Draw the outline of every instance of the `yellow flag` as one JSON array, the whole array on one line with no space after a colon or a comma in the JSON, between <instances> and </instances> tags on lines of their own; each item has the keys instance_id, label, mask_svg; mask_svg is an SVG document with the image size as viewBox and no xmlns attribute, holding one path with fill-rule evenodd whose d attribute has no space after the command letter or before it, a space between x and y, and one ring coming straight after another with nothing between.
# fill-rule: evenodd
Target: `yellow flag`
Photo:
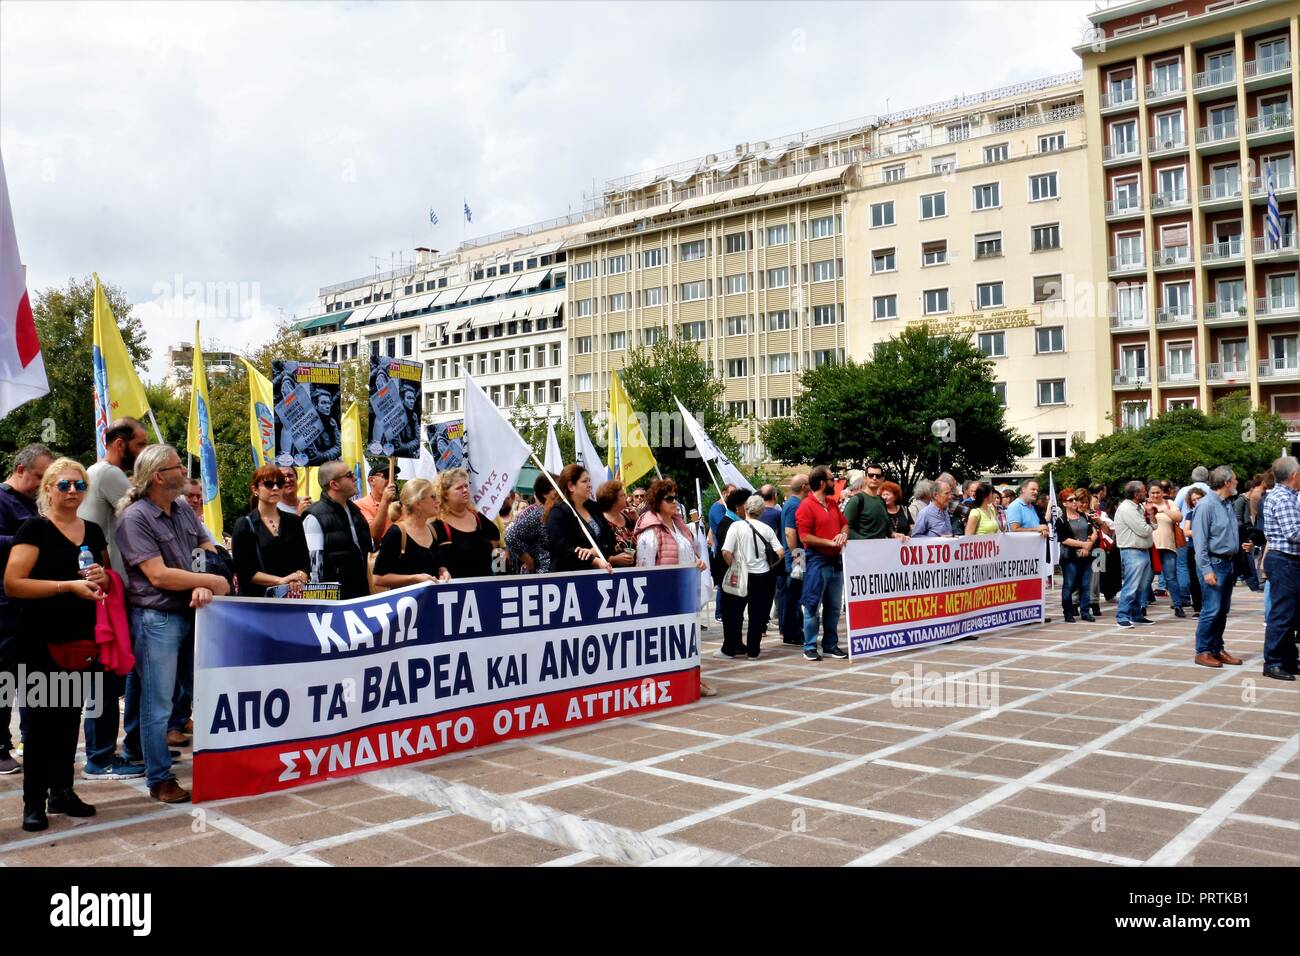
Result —
<instances>
[{"instance_id":1,"label":"yellow flag","mask_svg":"<svg viewBox=\"0 0 1300 956\"><path fill-rule=\"evenodd\" d=\"M357 484L358 490L365 487L364 441L362 429L359 403L353 402L343 416L341 451L342 459L358 477Z\"/></svg>"},{"instance_id":2,"label":"yellow flag","mask_svg":"<svg viewBox=\"0 0 1300 956\"><path fill-rule=\"evenodd\" d=\"M274 422L273 413L274 401L271 382L250 363L241 357L248 373L249 395L249 420L251 449L255 468L274 463Z\"/></svg>"},{"instance_id":3,"label":"yellow flag","mask_svg":"<svg viewBox=\"0 0 1300 956\"><path fill-rule=\"evenodd\" d=\"M106 452L104 433L113 420L126 416L143 420L150 416L150 407L142 384L131 361L119 329L96 273L94 278L92 362L93 366L97 457L103 458Z\"/></svg>"},{"instance_id":4,"label":"yellow flag","mask_svg":"<svg viewBox=\"0 0 1300 956\"><path fill-rule=\"evenodd\" d=\"M223 526L216 457L205 369L199 332L199 323L196 321L194 343L191 397L187 438L187 450L199 458L203 500L203 521L215 542L220 542L223 531Z\"/></svg>"},{"instance_id":5,"label":"yellow flag","mask_svg":"<svg viewBox=\"0 0 1300 956\"><path fill-rule=\"evenodd\" d=\"M610 470L626 487L651 471L657 470L657 463L643 433L630 401L616 373L611 373L609 450L607 454ZM600 484L593 476L593 485Z\"/></svg>"}]
</instances>

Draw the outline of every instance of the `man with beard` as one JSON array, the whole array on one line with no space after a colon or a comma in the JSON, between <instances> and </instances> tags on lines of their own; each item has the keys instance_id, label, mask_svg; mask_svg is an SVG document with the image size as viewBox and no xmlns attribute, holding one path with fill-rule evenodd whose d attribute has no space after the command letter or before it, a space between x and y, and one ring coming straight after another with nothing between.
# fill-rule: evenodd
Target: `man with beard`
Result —
<instances>
[{"instance_id":1,"label":"man with beard","mask_svg":"<svg viewBox=\"0 0 1300 956\"><path fill-rule=\"evenodd\" d=\"M104 697L103 706L97 708L93 698L86 701L87 714L99 711L99 717L87 716L84 723L86 758L83 774L86 779L122 779L145 776L139 737L140 685L134 670L124 677L105 670L101 686ZM117 505L131 489L128 473L132 471L137 457L149 443L145 429L139 420L127 417L113 421L105 432L105 456L87 469L90 485L78 510L78 517L99 526L107 539L111 567L125 580L126 570L116 541ZM125 699L124 730L124 756L117 755L117 738L120 716L117 700L124 695Z\"/></svg>"}]
</instances>

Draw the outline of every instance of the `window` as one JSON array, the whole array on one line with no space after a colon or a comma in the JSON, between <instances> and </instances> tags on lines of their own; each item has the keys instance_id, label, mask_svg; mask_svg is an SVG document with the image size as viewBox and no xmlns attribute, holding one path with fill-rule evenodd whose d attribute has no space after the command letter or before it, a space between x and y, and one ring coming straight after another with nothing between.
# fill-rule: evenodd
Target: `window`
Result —
<instances>
[{"instance_id":1,"label":"window","mask_svg":"<svg viewBox=\"0 0 1300 956\"><path fill-rule=\"evenodd\" d=\"M777 331L790 329L790 312L787 310L780 310L768 313L766 327L768 331Z\"/></svg>"},{"instance_id":2,"label":"window","mask_svg":"<svg viewBox=\"0 0 1300 956\"><path fill-rule=\"evenodd\" d=\"M955 153L933 157L931 161L931 172L935 174L943 174L955 171L957 164Z\"/></svg>"},{"instance_id":3,"label":"window","mask_svg":"<svg viewBox=\"0 0 1300 956\"><path fill-rule=\"evenodd\" d=\"M811 270L813 282L833 281L836 277L836 261L832 259L813 262Z\"/></svg>"},{"instance_id":4,"label":"window","mask_svg":"<svg viewBox=\"0 0 1300 956\"><path fill-rule=\"evenodd\" d=\"M791 357L790 353L777 353L769 356L769 372L773 374L789 373L791 370Z\"/></svg>"},{"instance_id":5,"label":"window","mask_svg":"<svg viewBox=\"0 0 1300 956\"><path fill-rule=\"evenodd\" d=\"M573 272L572 277L575 281L588 280L592 278L592 261L586 261L584 262L575 262L573 265Z\"/></svg>"},{"instance_id":6,"label":"window","mask_svg":"<svg viewBox=\"0 0 1300 956\"><path fill-rule=\"evenodd\" d=\"M1003 407L1007 406L1007 382L995 382L993 385L993 393L999 405Z\"/></svg>"},{"instance_id":7,"label":"window","mask_svg":"<svg viewBox=\"0 0 1300 956\"><path fill-rule=\"evenodd\" d=\"M406 334L401 337L401 356L408 357L413 354L413 334Z\"/></svg>"},{"instance_id":8,"label":"window","mask_svg":"<svg viewBox=\"0 0 1300 956\"><path fill-rule=\"evenodd\" d=\"M924 301L924 314L929 315L945 313L949 311L949 298L948 289L927 290L923 293Z\"/></svg>"},{"instance_id":9,"label":"window","mask_svg":"<svg viewBox=\"0 0 1300 956\"><path fill-rule=\"evenodd\" d=\"M873 315L875 320L897 319L897 294L891 294L873 297Z\"/></svg>"},{"instance_id":10,"label":"window","mask_svg":"<svg viewBox=\"0 0 1300 956\"><path fill-rule=\"evenodd\" d=\"M736 400L727 402L728 413L732 416L739 418L746 418L753 415L753 402L745 400Z\"/></svg>"},{"instance_id":11,"label":"window","mask_svg":"<svg viewBox=\"0 0 1300 956\"><path fill-rule=\"evenodd\" d=\"M977 211L1000 207L1000 182L973 186L973 209Z\"/></svg>"},{"instance_id":12,"label":"window","mask_svg":"<svg viewBox=\"0 0 1300 956\"><path fill-rule=\"evenodd\" d=\"M550 366L559 366L561 363L561 347L560 343L552 343L550 347Z\"/></svg>"},{"instance_id":13,"label":"window","mask_svg":"<svg viewBox=\"0 0 1300 956\"><path fill-rule=\"evenodd\" d=\"M575 354L589 354L592 350L592 338L589 334L588 336L580 336L575 339ZM508 358L513 356L513 350L507 353Z\"/></svg>"},{"instance_id":14,"label":"window","mask_svg":"<svg viewBox=\"0 0 1300 956\"><path fill-rule=\"evenodd\" d=\"M590 392L592 389L592 377L591 373L583 373L575 376L575 381L574 390L577 392Z\"/></svg>"},{"instance_id":15,"label":"window","mask_svg":"<svg viewBox=\"0 0 1300 956\"><path fill-rule=\"evenodd\" d=\"M594 298L578 299L575 304L575 313L577 317L588 317L594 314Z\"/></svg>"},{"instance_id":16,"label":"window","mask_svg":"<svg viewBox=\"0 0 1300 956\"><path fill-rule=\"evenodd\" d=\"M641 252L642 268L648 268L660 266L663 262L663 249L657 247L650 249L646 249Z\"/></svg>"},{"instance_id":17,"label":"window","mask_svg":"<svg viewBox=\"0 0 1300 956\"><path fill-rule=\"evenodd\" d=\"M681 301L684 302L696 301L705 298L705 290L706 286L704 281L695 281L681 284Z\"/></svg>"},{"instance_id":18,"label":"window","mask_svg":"<svg viewBox=\"0 0 1300 956\"><path fill-rule=\"evenodd\" d=\"M905 164L899 164L882 168L882 180L885 182L897 182L902 181L905 177L905 172L906 168Z\"/></svg>"},{"instance_id":19,"label":"window","mask_svg":"<svg viewBox=\"0 0 1300 956\"><path fill-rule=\"evenodd\" d=\"M1064 352L1064 326L1053 326L1051 327L1041 327L1036 330L1036 352L1039 354Z\"/></svg>"},{"instance_id":20,"label":"window","mask_svg":"<svg viewBox=\"0 0 1300 956\"><path fill-rule=\"evenodd\" d=\"M787 397L785 398L775 398L769 400L769 417L774 418L790 418L792 410L792 399Z\"/></svg>"},{"instance_id":21,"label":"window","mask_svg":"<svg viewBox=\"0 0 1300 956\"><path fill-rule=\"evenodd\" d=\"M766 229L766 246L776 246L788 244L788 224L780 224L771 226Z\"/></svg>"},{"instance_id":22,"label":"window","mask_svg":"<svg viewBox=\"0 0 1300 956\"><path fill-rule=\"evenodd\" d=\"M661 326L651 326L644 328L641 332L641 343L645 346L652 346L662 340L665 334L665 329Z\"/></svg>"},{"instance_id":23,"label":"window","mask_svg":"<svg viewBox=\"0 0 1300 956\"><path fill-rule=\"evenodd\" d=\"M810 238L815 239L831 237L835 234L835 216L826 216L813 219L810 224Z\"/></svg>"},{"instance_id":24,"label":"window","mask_svg":"<svg viewBox=\"0 0 1300 956\"><path fill-rule=\"evenodd\" d=\"M749 247L748 240L749 236L748 232L731 233L725 236L725 252L729 254L734 253L740 253L746 251Z\"/></svg>"},{"instance_id":25,"label":"window","mask_svg":"<svg viewBox=\"0 0 1300 956\"><path fill-rule=\"evenodd\" d=\"M627 307L627 293L613 293L608 298L608 304L607 311L613 312L626 311Z\"/></svg>"},{"instance_id":26,"label":"window","mask_svg":"<svg viewBox=\"0 0 1300 956\"><path fill-rule=\"evenodd\" d=\"M686 340L693 341L703 340L706 336L706 324L704 320L682 323L680 327L681 337Z\"/></svg>"},{"instance_id":27,"label":"window","mask_svg":"<svg viewBox=\"0 0 1300 956\"><path fill-rule=\"evenodd\" d=\"M813 307L812 325L819 326L835 324L837 320L838 312L837 306L833 305L821 305Z\"/></svg>"},{"instance_id":28,"label":"window","mask_svg":"<svg viewBox=\"0 0 1300 956\"><path fill-rule=\"evenodd\" d=\"M1041 251L1061 248L1060 231L1059 222L1032 227L1032 251Z\"/></svg>"},{"instance_id":29,"label":"window","mask_svg":"<svg viewBox=\"0 0 1300 956\"><path fill-rule=\"evenodd\" d=\"M1037 276L1033 277L1033 302L1038 303L1062 299L1062 277L1059 273L1053 275Z\"/></svg>"},{"instance_id":30,"label":"window","mask_svg":"<svg viewBox=\"0 0 1300 956\"><path fill-rule=\"evenodd\" d=\"M1038 141L1038 152L1044 153L1062 150L1066 147L1066 136L1064 132L1056 133L1039 136Z\"/></svg>"},{"instance_id":31,"label":"window","mask_svg":"<svg viewBox=\"0 0 1300 956\"><path fill-rule=\"evenodd\" d=\"M895 271L896 266L895 261L895 248L889 248L874 251L872 255L872 273L875 274Z\"/></svg>"},{"instance_id":32,"label":"window","mask_svg":"<svg viewBox=\"0 0 1300 956\"><path fill-rule=\"evenodd\" d=\"M1197 399L1192 397L1185 398L1173 398L1167 399L1167 410L1171 411L1181 409L1195 409L1197 406Z\"/></svg>"},{"instance_id":33,"label":"window","mask_svg":"<svg viewBox=\"0 0 1300 956\"><path fill-rule=\"evenodd\" d=\"M660 306L663 301L663 291L662 287L652 287L640 290L641 304L646 307Z\"/></svg>"},{"instance_id":34,"label":"window","mask_svg":"<svg viewBox=\"0 0 1300 956\"><path fill-rule=\"evenodd\" d=\"M1121 424L1124 429L1140 429L1147 423L1149 414L1149 401L1138 401L1121 403Z\"/></svg>"},{"instance_id":35,"label":"window","mask_svg":"<svg viewBox=\"0 0 1300 956\"><path fill-rule=\"evenodd\" d=\"M727 377L734 378L742 378L748 376L748 358L741 357L727 360Z\"/></svg>"},{"instance_id":36,"label":"window","mask_svg":"<svg viewBox=\"0 0 1300 956\"><path fill-rule=\"evenodd\" d=\"M727 294L738 294L746 292L748 288L748 275L744 273L726 276L725 283Z\"/></svg>"},{"instance_id":37,"label":"window","mask_svg":"<svg viewBox=\"0 0 1300 956\"><path fill-rule=\"evenodd\" d=\"M999 258L1002 254L1002 236L999 232L976 235L975 239L976 245L976 259Z\"/></svg>"},{"instance_id":38,"label":"window","mask_svg":"<svg viewBox=\"0 0 1300 956\"><path fill-rule=\"evenodd\" d=\"M628 255L617 255L607 258L607 274L613 275L627 272L629 267L628 259Z\"/></svg>"},{"instance_id":39,"label":"window","mask_svg":"<svg viewBox=\"0 0 1300 956\"><path fill-rule=\"evenodd\" d=\"M921 196L921 219L925 220L946 216L946 193L940 192Z\"/></svg>"},{"instance_id":40,"label":"window","mask_svg":"<svg viewBox=\"0 0 1300 956\"><path fill-rule=\"evenodd\" d=\"M829 364L841 364L843 360L841 351L837 349L827 349L823 350L817 350L812 353L812 365L814 368Z\"/></svg>"},{"instance_id":41,"label":"window","mask_svg":"<svg viewBox=\"0 0 1300 956\"><path fill-rule=\"evenodd\" d=\"M923 259L923 266L930 266L944 264L948 262L946 240L938 240L923 243L922 247Z\"/></svg>"},{"instance_id":42,"label":"window","mask_svg":"<svg viewBox=\"0 0 1300 956\"><path fill-rule=\"evenodd\" d=\"M512 372L516 370L517 352L513 349L505 351L505 372ZM591 352L591 337L585 337L588 343L587 352Z\"/></svg>"},{"instance_id":43,"label":"window","mask_svg":"<svg viewBox=\"0 0 1300 956\"><path fill-rule=\"evenodd\" d=\"M892 200L887 202L877 203L871 205L871 228L877 228L886 226L890 226L894 224L894 204Z\"/></svg>"},{"instance_id":44,"label":"window","mask_svg":"<svg viewBox=\"0 0 1300 956\"><path fill-rule=\"evenodd\" d=\"M772 289L789 287L789 269L787 266L768 270L766 274L767 283L767 288Z\"/></svg>"},{"instance_id":45,"label":"window","mask_svg":"<svg viewBox=\"0 0 1300 956\"><path fill-rule=\"evenodd\" d=\"M983 154L985 164L1008 161L1009 156L1009 144L1003 143L984 147Z\"/></svg>"},{"instance_id":46,"label":"window","mask_svg":"<svg viewBox=\"0 0 1300 956\"><path fill-rule=\"evenodd\" d=\"M728 317L726 320L726 334L730 336L745 335L748 331L748 317L744 315Z\"/></svg>"},{"instance_id":47,"label":"window","mask_svg":"<svg viewBox=\"0 0 1300 956\"><path fill-rule=\"evenodd\" d=\"M1030 177L1030 201L1040 201L1059 197L1058 186L1058 177L1056 172L1051 172Z\"/></svg>"},{"instance_id":48,"label":"window","mask_svg":"<svg viewBox=\"0 0 1300 956\"><path fill-rule=\"evenodd\" d=\"M1046 459L1063 458L1066 454L1066 437L1062 435L1038 435L1039 458Z\"/></svg>"},{"instance_id":49,"label":"window","mask_svg":"<svg viewBox=\"0 0 1300 956\"><path fill-rule=\"evenodd\" d=\"M1001 331L980 333L978 337L978 346L981 353L987 357L997 358L1006 357L1005 344L1005 332Z\"/></svg>"},{"instance_id":50,"label":"window","mask_svg":"<svg viewBox=\"0 0 1300 956\"><path fill-rule=\"evenodd\" d=\"M1186 340L1175 342L1167 342L1166 347L1166 373L1169 380L1182 380L1195 379L1196 371L1193 345L1191 341Z\"/></svg>"},{"instance_id":51,"label":"window","mask_svg":"<svg viewBox=\"0 0 1300 956\"><path fill-rule=\"evenodd\" d=\"M616 350L624 350L626 347L626 331L619 331L617 332L612 332L608 334L608 349L613 351Z\"/></svg>"},{"instance_id":52,"label":"window","mask_svg":"<svg viewBox=\"0 0 1300 956\"><path fill-rule=\"evenodd\" d=\"M977 308L981 309L996 308L1002 307L1004 303L1003 292L1003 284L1000 280L996 282L977 284Z\"/></svg>"},{"instance_id":53,"label":"window","mask_svg":"<svg viewBox=\"0 0 1300 956\"><path fill-rule=\"evenodd\" d=\"M551 404L559 404L561 401L561 381L557 379L550 382L550 395L549 400Z\"/></svg>"},{"instance_id":54,"label":"window","mask_svg":"<svg viewBox=\"0 0 1300 956\"><path fill-rule=\"evenodd\" d=\"M1153 89L1152 93L1156 96L1180 92L1182 89L1181 60L1177 59L1171 59L1154 64L1152 70Z\"/></svg>"},{"instance_id":55,"label":"window","mask_svg":"<svg viewBox=\"0 0 1300 956\"><path fill-rule=\"evenodd\" d=\"M680 244L680 257L681 261L691 261L705 258L706 245L704 240L698 240Z\"/></svg>"}]
</instances>

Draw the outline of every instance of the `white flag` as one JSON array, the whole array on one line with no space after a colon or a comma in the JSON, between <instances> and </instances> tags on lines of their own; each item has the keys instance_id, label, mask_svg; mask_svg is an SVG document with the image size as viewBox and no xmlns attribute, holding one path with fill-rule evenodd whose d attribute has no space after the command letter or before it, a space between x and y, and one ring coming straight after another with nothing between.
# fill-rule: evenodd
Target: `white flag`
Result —
<instances>
[{"instance_id":1,"label":"white flag","mask_svg":"<svg viewBox=\"0 0 1300 956\"><path fill-rule=\"evenodd\" d=\"M1048 506L1046 510L1046 519L1049 526L1047 575L1051 577L1052 569L1060 562L1060 542L1057 535L1055 522L1060 513L1055 490L1053 473L1049 471Z\"/></svg>"},{"instance_id":2,"label":"white flag","mask_svg":"<svg viewBox=\"0 0 1300 956\"><path fill-rule=\"evenodd\" d=\"M601 461L598 453L591 441L585 426L581 411L575 408L575 446L577 462L586 468L591 477L592 498L595 498L595 489L610 477L609 472Z\"/></svg>"},{"instance_id":3,"label":"white flag","mask_svg":"<svg viewBox=\"0 0 1300 956\"><path fill-rule=\"evenodd\" d=\"M513 489L523 465L531 455L531 449L467 371L464 384L464 400L465 418L464 431L465 463L469 473L471 496L478 511L491 519L497 516L506 497Z\"/></svg>"},{"instance_id":4,"label":"white flag","mask_svg":"<svg viewBox=\"0 0 1300 956\"><path fill-rule=\"evenodd\" d=\"M48 394L49 388L18 248L3 163L0 158L0 417L7 415L22 404Z\"/></svg>"},{"instance_id":5,"label":"white flag","mask_svg":"<svg viewBox=\"0 0 1300 956\"><path fill-rule=\"evenodd\" d=\"M750 481L742 475L739 471L709 437L701 425L679 400L674 398L702 458L714 462L720 475L725 483L733 484L740 489L754 490Z\"/></svg>"},{"instance_id":6,"label":"white flag","mask_svg":"<svg viewBox=\"0 0 1300 956\"><path fill-rule=\"evenodd\" d=\"M555 425L553 420L548 420L544 462L544 468L554 474L558 474L563 469L564 464L555 431Z\"/></svg>"},{"instance_id":7,"label":"white flag","mask_svg":"<svg viewBox=\"0 0 1300 956\"><path fill-rule=\"evenodd\" d=\"M397 458L398 477L405 481L416 478L423 478L433 481L438 475L435 458L422 441L420 447L420 455L419 459L405 458Z\"/></svg>"}]
</instances>

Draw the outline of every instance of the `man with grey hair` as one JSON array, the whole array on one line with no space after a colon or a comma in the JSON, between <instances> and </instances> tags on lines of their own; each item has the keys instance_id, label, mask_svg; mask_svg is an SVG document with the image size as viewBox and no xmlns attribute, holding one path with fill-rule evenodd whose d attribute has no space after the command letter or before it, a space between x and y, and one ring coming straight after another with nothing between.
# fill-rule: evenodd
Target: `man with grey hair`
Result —
<instances>
[{"instance_id":1,"label":"man with grey hair","mask_svg":"<svg viewBox=\"0 0 1300 956\"><path fill-rule=\"evenodd\" d=\"M920 513L930 502L932 490L932 483L926 479L920 479L914 486L912 499L908 506L908 511L912 526L915 524Z\"/></svg>"},{"instance_id":2,"label":"man with grey hair","mask_svg":"<svg viewBox=\"0 0 1300 956\"><path fill-rule=\"evenodd\" d=\"M313 581L339 582L343 600L369 595L367 557L374 549L373 540L365 517L352 500L357 491L355 475L343 461L335 460L321 465L318 472L322 498L307 510L302 523L312 558Z\"/></svg>"},{"instance_id":3,"label":"man with grey hair","mask_svg":"<svg viewBox=\"0 0 1300 956\"><path fill-rule=\"evenodd\" d=\"M37 514L36 497L46 469L53 460L51 451L43 444L29 444L17 452L11 474L0 487L0 675L5 675L7 687L17 687L18 641L17 630L18 604L5 596L2 585L3 575L16 532L23 523ZM10 699L0 700L0 774L14 774L22 768L11 755L12 741L10 727ZM22 730L24 708L20 708L20 735Z\"/></svg>"},{"instance_id":4,"label":"man with grey hair","mask_svg":"<svg viewBox=\"0 0 1300 956\"><path fill-rule=\"evenodd\" d=\"M790 480L790 492L781 507L781 527L785 550L784 565L786 573L785 603L778 621L784 644L802 646L804 642L802 610L801 606L803 562L802 545L799 538L796 523L796 511L808 493L808 478L806 474L797 474ZM798 551L799 571L795 573L796 551Z\"/></svg>"},{"instance_id":5,"label":"man with grey hair","mask_svg":"<svg viewBox=\"0 0 1300 956\"><path fill-rule=\"evenodd\" d=\"M1300 464L1295 456L1285 456L1274 461L1272 469L1276 485L1268 492L1263 504L1263 528L1267 543L1264 565L1271 597L1266 620L1263 675L1275 679L1293 682L1300 670L1295 639L1300 628Z\"/></svg>"},{"instance_id":6,"label":"man with grey hair","mask_svg":"<svg viewBox=\"0 0 1300 956\"><path fill-rule=\"evenodd\" d=\"M1202 607L1196 633L1196 664L1219 669L1225 664L1239 665L1243 662L1224 649L1223 634L1230 608L1232 591L1236 581L1235 562L1241 546L1237 521L1229 502L1236 489L1236 475L1230 466L1223 465L1212 469L1209 478L1210 493L1198 505L1193 514L1193 535L1196 569L1201 581Z\"/></svg>"},{"instance_id":7,"label":"man with grey hair","mask_svg":"<svg viewBox=\"0 0 1300 956\"><path fill-rule=\"evenodd\" d=\"M1123 500L1117 508L1114 521L1116 543L1121 561L1122 584L1116 616L1117 626L1124 628L1155 623L1146 616L1146 593L1152 578L1151 551L1154 541L1154 516L1146 504L1146 485L1141 481L1135 480L1127 483L1123 491Z\"/></svg>"}]
</instances>

